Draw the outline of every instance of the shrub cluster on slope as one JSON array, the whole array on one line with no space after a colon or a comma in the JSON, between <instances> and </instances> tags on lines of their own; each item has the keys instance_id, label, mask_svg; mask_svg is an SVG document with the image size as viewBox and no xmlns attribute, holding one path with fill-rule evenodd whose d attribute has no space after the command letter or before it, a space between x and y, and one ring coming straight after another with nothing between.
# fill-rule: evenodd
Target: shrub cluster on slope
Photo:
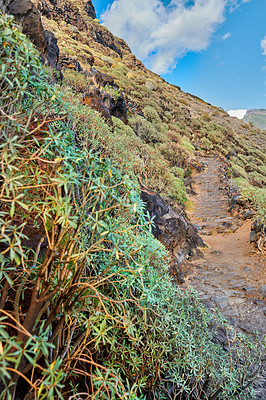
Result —
<instances>
[{"instance_id":1,"label":"shrub cluster on slope","mask_svg":"<svg viewBox=\"0 0 266 400\"><path fill-rule=\"evenodd\" d=\"M131 53L129 48L120 40L115 37L96 21L87 17L84 21L88 27L80 29L76 33L76 22L72 20L73 26L64 18L58 21L55 8L49 19L43 16L43 22L46 28L52 30L57 37L62 57L75 57L79 62L82 68L81 72L65 69L67 83L79 92L85 92L90 90L86 76L90 74L91 68L87 61L93 55L93 68L114 78L115 84L124 94L128 103L134 105L130 112L132 117L131 126L142 143L141 151L135 151L136 157L142 160L143 166L141 170L148 169L150 174L141 177L150 187L159 192L165 197L169 196L184 203L187 201L184 188L185 179L189 165L189 161L193 156L194 151L214 154L226 158L231 164L229 175L233 178L242 178L235 181L244 191L248 199L255 203L260 213L265 213L265 166L265 162L260 151L261 145L265 144L265 132L231 117L223 110L208 104L195 96L181 92L179 87L170 85L157 75L146 69ZM182 180L177 184L173 168L180 168L184 169ZM166 177L157 176L157 169L165 171ZM80 1L76 0L75 4L80 10L84 8ZM114 52L110 45L114 40L117 46ZM151 164L155 167L154 171L150 168ZM99 41L99 37L104 38L103 42ZM81 21L84 14L80 13Z\"/></svg>"},{"instance_id":2,"label":"shrub cluster on slope","mask_svg":"<svg viewBox=\"0 0 266 400\"><path fill-rule=\"evenodd\" d=\"M9 17L0 16L1 39L0 88L1 131L0 252L0 399L57 399L74 398L138 400L155 398L198 399L251 399L251 385L262 365L260 345L236 333L221 318L212 316L200 303L194 293L183 293L172 282L168 274L167 253L151 234L151 222L145 217L136 182L113 166L109 159L97 150L97 142L101 149L101 133L107 130L98 113L90 110L87 114L64 102L59 92L48 84L37 54L29 41L22 35ZM226 334L227 342L221 345L218 333L221 326Z\"/></svg>"}]
</instances>

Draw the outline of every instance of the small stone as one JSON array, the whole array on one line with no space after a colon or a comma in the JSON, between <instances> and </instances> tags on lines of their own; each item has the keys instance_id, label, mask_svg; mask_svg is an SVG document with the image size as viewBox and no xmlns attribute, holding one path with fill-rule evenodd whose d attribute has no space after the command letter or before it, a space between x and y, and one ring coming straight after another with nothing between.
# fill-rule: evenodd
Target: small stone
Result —
<instances>
[{"instance_id":1,"label":"small stone","mask_svg":"<svg viewBox=\"0 0 266 400\"><path fill-rule=\"evenodd\" d=\"M199 265L196 265L196 268L199 269L203 269L203 267Z\"/></svg>"},{"instance_id":2,"label":"small stone","mask_svg":"<svg viewBox=\"0 0 266 400\"><path fill-rule=\"evenodd\" d=\"M251 286L247 286L243 287L243 290L247 292L253 292L257 289L255 287Z\"/></svg>"},{"instance_id":3,"label":"small stone","mask_svg":"<svg viewBox=\"0 0 266 400\"><path fill-rule=\"evenodd\" d=\"M211 251L211 255L212 254L219 256L222 254L222 251L218 250L213 250L215 251Z\"/></svg>"},{"instance_id":4,"label":"small stone","mask_svg":"<svg viewBox=\"0 0 266 400\"><path fill-rule=\"evenodd\" d=\"M253 210L246 210L246 211L243 217L246 221L246 219L251 219L252 218L254 214Z\"/></svg>"},{"instance_id":5,"label":"small stone","mask_svg":"<svg viewBox=\"0 0 266 400\"><path fill-rule=\"evenodd\" d=\"M228 301L227 297L219 295L216 295L212 297L211 300L213 302L218 306L221 308L226 308L228 305Z\"/></svg>"},{"instance_id":6,"label":"small stone","mask_svg":"<svg viewBox=\"0 0 266 400\"><path fill-rule=\"evenodd\" d=\"M251 334L255 332L256 330L256 326L253 325L252 322L245 320L247 321L241 321L239 325L240 328L245 332L249 334Z\"/></svg>"},{"instance_id":7,"label":"small stone","mask_svg":"<svg viewBox=\"0 0 266 400\"><path fill-rule=\"evenodd\" d=\"M262 295L265 296L266 296L266 284L262 286L261 286L259 290Z\"/></svg>"},{"instance_id":8,"label":"small stone","mask_svg":"<svg viewBox=\"0 0 266 400\"><path fill-rule=\"evenodd\" d=\"M250 243L255 242L258 240L258 236L256 232L255 231L251 231L250 234Z\"/></svg>"},{"instance_id":9,"label":"small stone","mask_svg":"<svg viewBox=\"0 0 266 400\"><path fill-rule=\"evenodd\" d=\"M260 300L255 300L255 302L254 303L259 306L262 307L264 307L265 303L263 300L259 299Z\"/></svg>"}]
</instances>

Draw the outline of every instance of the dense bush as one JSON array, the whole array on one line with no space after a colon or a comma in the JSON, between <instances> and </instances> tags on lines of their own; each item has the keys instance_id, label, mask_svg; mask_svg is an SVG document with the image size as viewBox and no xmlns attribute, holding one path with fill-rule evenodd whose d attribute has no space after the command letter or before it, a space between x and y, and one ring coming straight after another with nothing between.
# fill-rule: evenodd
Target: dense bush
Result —
<instances>
[{"instance_id":1,"label":"dense bush","mask_svg":"<svg viewBox=\"0 0 266 400\"><path fill-rule=\"evenodd\" d=\"M53 88L48 85L37 55L33 47L13 24L11 18L0 16L1 87L0 102L2 118L0 145L1 156L0 229L1 233L0 246L0 398L9 400L17 398L47 400L86 397L93 399L166 399L169 393L177 399L251 399L250 385L260 368L260 347L249 342L247 338L235 333L222 319L205 310L193 292L183 293L173 283L168 273L168 256L163 246L151 235L151 222L145 215L136 184L117 168L98 150L103 148L103 135L112 135L97 113L84 106L79 109L64 102L73 98L72 92L65 92L63 97ZM216 338L218 327L223 327L230 351L225 351ZM116 121L114 135L124 134L123 126ZM134 140L139 140L129 128L124 136ZM172 175L177 187L180 180Z\"/></svg>"},{"instance_id":2,"label":"dense bush","mask_svg":"<svg viewBox=\"0 0 266 400\"><path fill-rule=\"evenodd\" d=\"M184 167L188 158L189 155L187 151L179 144L175 142L168 142L164 143L161 143L159 147L160 151L163 155L170 163L171 167L172 166Z\"/></svg>"},{"instance_id":3,"label":"dense bush","mask_svg":"<svg viewBox=\"0 0 266 400\"><path fill-rule=\"evenodd\" d=\"M144 116L146 119L147 120L156 126L160 126L161 124L161 120L157 112L153 107L149 106L145 106L143 110Z\"/></svg>"},{"instance_id":4,"label":"dense bush","mask_svg":"<svg viewBox=\"0 0 266 400\"><path fill-rule=\"evenodd\" d=\"M161 140L160 133L152 123L144 118L138 115L136 115L130 118L130 125L137 135L144 141L148 143L153 143L160 142Z\"/></svg>"}]
</instances>

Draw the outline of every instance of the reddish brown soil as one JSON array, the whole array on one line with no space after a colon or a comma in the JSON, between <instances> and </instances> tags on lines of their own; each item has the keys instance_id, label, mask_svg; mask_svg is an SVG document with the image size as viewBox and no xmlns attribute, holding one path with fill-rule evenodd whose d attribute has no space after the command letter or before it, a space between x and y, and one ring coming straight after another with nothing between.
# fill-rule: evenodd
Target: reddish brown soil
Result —
<instances>
[{"instance_id":1,"label":"reddish brown soil","mask_svg":"<svg viewBox=\"0 0 266 400\"><path fill-rule=\"evenodd\" d=\"M243 221L228 212L229 205L227 196L220 181L218 172L222 162L215 158L205 158L201 160L209 166L200 174L194 175L196 195L193 199L195 208L189 213L193 223L197 225L208 248L203 250L203 257L193 263L187 282L197 290L204 303L211 307L218 307L231 323L245 332L252 333L256 331L266 334L266 293L262 286L266 284L266 263L263 255L259 253L249 239L251 220Z\"/></svg>"}]
</instances>

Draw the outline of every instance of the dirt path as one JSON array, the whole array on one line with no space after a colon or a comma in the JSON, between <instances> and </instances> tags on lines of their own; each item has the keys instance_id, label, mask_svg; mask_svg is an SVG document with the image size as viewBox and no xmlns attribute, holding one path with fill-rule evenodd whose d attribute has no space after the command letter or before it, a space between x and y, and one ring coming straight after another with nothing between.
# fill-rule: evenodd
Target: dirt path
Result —
<instances>
[{"instance_id":1,"label":"dirt path","mask_svg":"<svg viewBox=\"0 0 266 400\"><path fill-rule=\"evenodd\" d=\"M209 249L203 251L203 258L195 263L192 275L190 275L189 282L199 293L203 301L209 306L217 306L230 322L247 333L258 331L266 334L266 264L262 256L258 255L249 239L251 221L244 222L231 215L228 211L228 200L219 177L220 160L213 158L205 158L201 160L208 165L204 172L194 177L197 196L194 197L194 209L190 214L193 223L199 227L199 231Z\"/></svg>"},{"instance_id":2,"label":"dirt path","mask_svg":"<svg viewBox=\"0 0 266 400\"><path fill-rule=\"evenodd\" d=\"M193 199L195 208L189 214L192 221L198 228L208 248L203 250L203 257L193 264L187 283L195 288L203 302L211 308L217 307L231 324L246 333L251 334L255 331L266 335L266 261L263 256L258 254L249 240L251 220L245 222L232 215L228 212L229 205L227 197L219 177L220 160L211 157L200 159L208 167L202 172L194 177L196 194ZM256 400L266 400L266 376L263 376L258 384L259 388L256 392Z\"/></svg>"}]
</instances>

